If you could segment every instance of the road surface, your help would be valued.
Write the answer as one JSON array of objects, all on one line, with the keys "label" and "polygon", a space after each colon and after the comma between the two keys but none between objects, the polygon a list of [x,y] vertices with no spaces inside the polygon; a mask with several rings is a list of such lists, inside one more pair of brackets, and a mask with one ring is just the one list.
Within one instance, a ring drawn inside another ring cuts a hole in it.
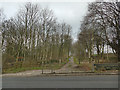
[{"label": "road surface", "polygon": [[118,76],[116,75],[94,75],[92,76],[52,76],[47,77],[43,76],[29,77],[3,77],[2,82],[3,88],[118,88]]}]

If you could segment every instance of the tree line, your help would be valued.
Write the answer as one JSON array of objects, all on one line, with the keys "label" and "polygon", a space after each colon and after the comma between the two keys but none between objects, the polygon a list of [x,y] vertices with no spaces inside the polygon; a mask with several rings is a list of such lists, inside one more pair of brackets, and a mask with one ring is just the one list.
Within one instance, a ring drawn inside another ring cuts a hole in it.
[{"label": "tree line", "polygon": [[[51,63],[53,62],[60,63],[65,62],[66,58],[68,58],[72,41],[71,34],[72,27],[68,24],[64,22],[60,23],[57,20],[57,19],[54,14],[53,10],[52,10],[48,8],[40,8],[37,4],[27,3],[26,3],[24,7],[21,9],[19,11],[16,15],[16,16],[11,18],[8,20],[5,19],[5,18],[0,22],[2,35],[2,52],[3,68],[6,67],[7,63],[15,62],[20,60],[24,60],[22,61],[21,68],[23,63],[29,63],[28,66],[34,65],[38,66]],[[3,18],[2,14],[2,10],[0,13],[0,18]]]},{"label": "tree line", "polygon": [[98,56],[97,61],[99,64],[99,59],[103,58],[105,47],[106,46],[107,46],[106,50],[110,49],[108,47],[109,45],[111,49],[112,48],[114,54],[118,57],[118,61],[120,61],[120,21],[119,17],[120,19],[119,13],[120,15],[120,3],[118,2],[93,2],[88,5],[88,11],[82,22],[82,24],[80,26],[80,30],[81,30],[79,34],[78,35],[78,40],[75,44],[74,46],[75,48],[78,47],[76,51],[75,49],[76,55],[78,58],[79,60],[83,55],[83,57],[85,60],[87,56],[90,63],[93,59],[94,53],[96,50],[97,58]]},{"label": "tree line", "polygon": [[71,35],[72,27],[68,24],[64,22],[60,23],[55,16],[53,10],[52,10],[48,8],[40,8],[38,5],[30,3],[26,3],[24,7],[18,11],[18,12],[15,17],[11,17],[11,18],[6,20],[5,16],[1,8],[0,11],[0,28],[2,36],[2,41],[1,45],[2,49],[2,54],[3,68],[7,67],[7,63],[18,62],[19,65],[19,61],[23,60],[21,64],[20,63],[21,67],[25,64],[25,66],[39,66],[52,63],[53,64],[54,62],[59,63],[66,62],[66,58],[69,58],[70,53],[72,52],[72,56],[73,55],[78,59],[80,64],[81,59],[82,60],[88,60],[90,63],[95,57],[95,52],[96,50],[97,58],[96,62],[100,62],[99,60],[104,58],[105,50],[106,47],[108,52],[109,47],[112,48],[114,54],[118,57],[118,62],[120,59],[120,25],[119,16],[120,10],[119,3],[117,2],[93,2],[88,5],[88,11],[82,22],[80,26],[80,31],[78,35],[78,39],[76,42],[72,44],[72,39]]}]

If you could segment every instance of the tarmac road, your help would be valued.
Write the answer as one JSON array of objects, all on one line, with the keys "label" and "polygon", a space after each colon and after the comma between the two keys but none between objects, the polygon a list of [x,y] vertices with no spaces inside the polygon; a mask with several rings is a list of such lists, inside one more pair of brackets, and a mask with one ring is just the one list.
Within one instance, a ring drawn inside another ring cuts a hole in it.
[{"label": "tarmac road", "polygon": [[44,76],[28,77],[3,77],[2,80],[2,88],[118,88],[118,75],[95,75],[91,76],[47,76],[49,77]]}]

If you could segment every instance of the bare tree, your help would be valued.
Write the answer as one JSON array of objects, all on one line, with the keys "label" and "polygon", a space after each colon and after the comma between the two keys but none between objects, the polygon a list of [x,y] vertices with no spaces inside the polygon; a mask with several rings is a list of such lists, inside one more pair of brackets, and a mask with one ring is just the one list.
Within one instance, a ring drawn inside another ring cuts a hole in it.
[{"label": "bare tree", "polygon": [[111,46],[114,51],[115,49],[116,54],[119,56],[118,54],[120,50],[118,50],[119,44],[118,44],[120,36],[119,31],[119,20],[118,22],[119,16],[119,9],[116,2],[95,2],[89,5],[89,13],[93,19],[93,21],[99,24],[99,28],[100,27],[102,28],[104,33],[103,32],[102,37],[107,43],[107,44]]},{"label": "bare tree", "polygon": [[[49,64],[49,66],[54,66],[53,62],[58,63],[60,58],[63,61],[61,62],[66,62],[66,59],[69,55],[71,45],[72,41],[71,34],[72,27],[69,25],[65,23],[58,23],[56,18],[52,10],[48,8],[39,8],[38,5],[30,3],[26,3],[24,7],[21,9],[19,11],[16,16],[16,17],[10,19],[2,22],[3,33],[2,31],[3,36],[4,54],[3,56],[6,64],[9,63],[13,62],[20,66],[21,67],[27,67],[42,66],[43,67]],[[5,57],[6,53],[9,57]],[[16,69],[18,67],[17,65]]]}]

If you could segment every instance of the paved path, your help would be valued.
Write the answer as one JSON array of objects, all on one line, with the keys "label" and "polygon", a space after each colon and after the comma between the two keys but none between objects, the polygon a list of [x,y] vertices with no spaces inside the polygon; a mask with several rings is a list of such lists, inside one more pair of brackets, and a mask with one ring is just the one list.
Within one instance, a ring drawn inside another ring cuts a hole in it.
[{"label": "paved path", "polygon": [[102,75],[103,76],[99,75],[97,75],[99,76],[95,75],[97,76],[60,76],[44,77],[40,77],[42,76],[36,77],[3,77],[2,84],[4,89],[5,88],[117,88],[118,86],[118,76],[116,75],[104,75],[106,76]]}]

